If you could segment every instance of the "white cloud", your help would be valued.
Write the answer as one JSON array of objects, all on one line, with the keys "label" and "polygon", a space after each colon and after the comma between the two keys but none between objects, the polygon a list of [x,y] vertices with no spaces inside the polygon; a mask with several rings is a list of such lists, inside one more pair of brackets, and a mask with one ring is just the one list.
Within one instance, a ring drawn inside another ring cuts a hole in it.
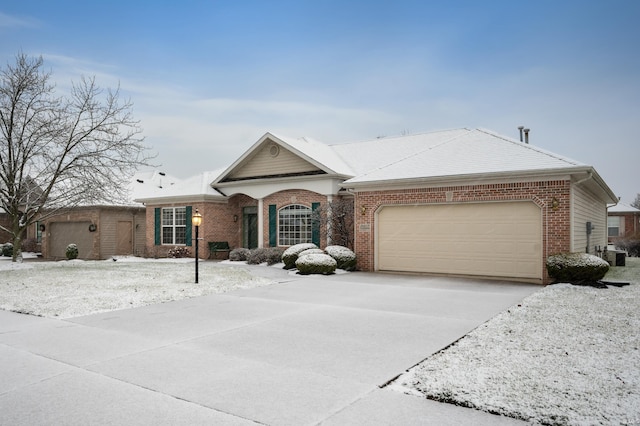
[{"label": "white cloud", "polygon": [[0,12],[0,29],[32,28],[38,27],[40,25],[39,21],[33,18],[27,18],[10,15]]}]

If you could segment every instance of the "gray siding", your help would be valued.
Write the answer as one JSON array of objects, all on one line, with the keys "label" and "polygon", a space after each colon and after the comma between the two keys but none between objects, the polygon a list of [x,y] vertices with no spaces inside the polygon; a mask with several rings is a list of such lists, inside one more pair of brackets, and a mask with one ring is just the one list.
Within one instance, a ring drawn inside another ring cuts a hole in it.
[{"label": "gray siding", "polygon": [[[607,243],[607,208],[606,203],[600,200],[594,195],[583,188],[575,185],[572,188],[572,224],[571,228],[572,236],[572,252],[588,252],[595,255],[595,246],[605,246]],[[587,238],[586,226],[587,222],[591,222],[593,227],[591,235]]]},{"label": "gray siding", "polygon": [[[244,178],[266,176],[277,174],[286,174],[311,172],[319,170],[317,167],[280,146],[267,142],[257,152],[253,157],[232,174],[228,177],[235,179]],[[271,149],[275,145],[278,152],[276,156],[272,155]]]},{"label": "gray siding", "polygon": [[133,230],[132,235],[132,254],[138,254],[142,255],[144,253],[145,239],[145,208],[138,209],[129,209],[125,210],[109,209],[105,209],[101,211],[99,228],[100,236],[100,259],[107,259],[117,254],[117,225],[119,221],[130,222]]}]

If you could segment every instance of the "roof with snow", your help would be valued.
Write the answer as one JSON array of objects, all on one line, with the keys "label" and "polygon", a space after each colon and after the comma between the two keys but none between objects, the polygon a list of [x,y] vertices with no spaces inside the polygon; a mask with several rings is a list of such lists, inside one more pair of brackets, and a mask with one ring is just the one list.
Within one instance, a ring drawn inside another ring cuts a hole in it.
[{"label": "roof with snow", "polygon": [[345,182],[349,184],[409,179],[478,175],[560,170],[570,168],[583,168],[588,166],[582,163],[482,129],[459,129],[382,139],[342,145],[333,145],[333,149],[349,162],[355,172],[354,177]]},{"label": "roof with snow", "polygon": [[[463,128],[349,143],[328,145],[310,138],[297,138],[266,133],[229,167],[211,172],[205,172],[188,179],[172,182],[168,188],[164,185],[136,198],[145,201],[156,198],[203,197],[209,199],[224,198],[223,194],[214,189],[234,181],[233,175],[251,161],[267,143],[275,143],[299,157],[329,176],[343,180],[342,186],[351,188],[410,182],[422,182],[478,178],[541,175],[568,175],[594,177],[597,185],[613,203],[617,198],[592,167],[577,161],[484,129],[471,129]],[[243,186],[252,180],[245,179]],[[259,176],[260,180],[271,176]]]},{"label": "roof with snow", "polygon": [[623,203],[619,203],[616,205],[608,208],[608,212],[611,213],[640,213],[640,209],[634,207],[630,205]]}]

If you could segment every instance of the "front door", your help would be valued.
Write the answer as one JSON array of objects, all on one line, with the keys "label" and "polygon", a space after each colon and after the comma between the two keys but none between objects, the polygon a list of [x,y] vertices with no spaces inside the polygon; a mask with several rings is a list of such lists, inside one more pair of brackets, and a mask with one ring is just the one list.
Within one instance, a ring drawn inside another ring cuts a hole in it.
[{"label": "front door", "polygon": [[243,247],[251,249],[258,247],[258,216],[256,207],[246,207],[243,211]]}]

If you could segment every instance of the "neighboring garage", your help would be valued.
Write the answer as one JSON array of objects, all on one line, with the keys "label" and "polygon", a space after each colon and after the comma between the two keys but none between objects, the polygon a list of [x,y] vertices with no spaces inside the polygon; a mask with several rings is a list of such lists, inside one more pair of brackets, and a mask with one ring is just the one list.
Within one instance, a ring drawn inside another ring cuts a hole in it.
[{"label": "neighboring garage", "polygon": [[70,244],[76,244],[80,259],[92,258],[94,240],[93,235],[89,229],[91,222],[52,222],[50,225],[50,233],[51,237],[50,242],[50,257],[57,258],[66,258],[66,247]]},{"label": "neighboring garage", "polygon": [[542,279],[542,213],[540,208],[531,201],[495,202],[425,205],[397,205],[381,207],[377,215],[376,269],[383,271],[410,272],[498,277],[538,280]]}]

